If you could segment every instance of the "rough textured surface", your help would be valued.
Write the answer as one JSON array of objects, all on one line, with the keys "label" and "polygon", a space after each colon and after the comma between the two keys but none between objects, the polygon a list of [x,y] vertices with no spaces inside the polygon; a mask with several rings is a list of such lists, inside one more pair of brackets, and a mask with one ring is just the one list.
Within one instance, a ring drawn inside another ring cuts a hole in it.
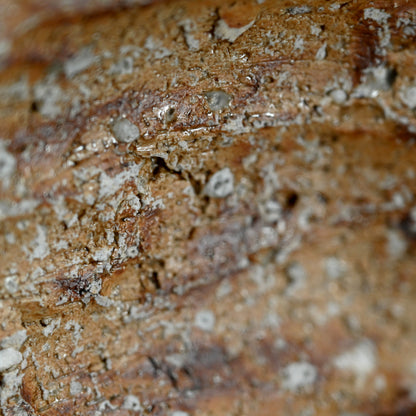
[{"label": "rough textured surface", "polygon": [[[416,8],[413,1],[311,1],[306,4],[286,1],[175,1],[76,18],[77,7],[71,17],[39,22],[35,28],[4,35],[11,43],[0,74],[0,254],[0,328],[1,408],[4,415],[253,415],[413,415],[416,410],[416,263],[416,150]],[[21,22],[31,4],[22,2]],[[113,128],[125,118],[124,129]]]}]

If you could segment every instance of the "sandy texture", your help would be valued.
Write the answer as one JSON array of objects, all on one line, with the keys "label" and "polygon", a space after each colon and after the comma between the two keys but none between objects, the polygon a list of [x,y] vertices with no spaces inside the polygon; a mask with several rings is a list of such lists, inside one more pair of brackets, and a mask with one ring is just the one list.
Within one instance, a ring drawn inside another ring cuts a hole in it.
[{"label": "sandy texture", "polygon": [[[4,415],[229,415],[378,416],[411,415],[416,411],[416,194],[416,7],[412,1],[293,2],[283,1],[177,1],[84,15],[84,9],[43,21],[22,33],[9,31],[10,47],[0,73],[0,330],[1,408]],[[21,22],[31,3],[22,3]]]}]

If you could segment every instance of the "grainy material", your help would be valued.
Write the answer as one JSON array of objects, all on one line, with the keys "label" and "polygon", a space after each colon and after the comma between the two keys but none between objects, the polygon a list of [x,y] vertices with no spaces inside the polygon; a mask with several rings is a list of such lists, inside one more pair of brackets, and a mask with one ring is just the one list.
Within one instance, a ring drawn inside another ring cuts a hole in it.
[{"label": "grainy material", "polygon": [[[6,416],[21,415],[277,415],[411,415],[416,413],[416,200],[416,6],[411,0],[334,2],[315,0],[306,4],[289,1],[178,0],[140,7],[135,2],[115,3],[74,3],[71,11],[46,9],[36,23],[19,32],[10,23],[2,26],[0,88],[0,315],[1,412]],[[32,3],[20,1],[16,21],[26,22]],[[0,1],[0,10],[9,7],[11,2]]]}]

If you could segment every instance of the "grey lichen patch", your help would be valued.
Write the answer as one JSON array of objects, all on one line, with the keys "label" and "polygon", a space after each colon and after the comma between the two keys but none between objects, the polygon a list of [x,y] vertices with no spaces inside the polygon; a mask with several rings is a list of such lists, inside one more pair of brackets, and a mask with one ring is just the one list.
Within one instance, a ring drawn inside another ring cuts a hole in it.
[{"label": "grey lichen patch", "polygon": [[93,54],[91,47],[86,47],[73,56],[64,63],[64,71],[67,78],[71,78],[87,69],[95,62],[96,58]]},{"label": "grey lichen patch", "polygon": [[28,337],[27,335],[27,331],[25,330],[21,330],[8,337],[4,338],[0,343],[0,347],[4,349],[7,348],[11,348],[20,349]]},{"label": "grey lichen patch", "polygon": [[62,108],[59,103],[62,99],[64,95],[62,90],[59,86],[54,83],[53,79],[49,79],[35,85],[33,91],[34,96],[34,100],[37,109],[42,116],[53,119],[60,115],[62,112]]},{"label": "grey lichen patch", "polygon": [[47,236],[47,229],[43,226],[37,225],[37,235],[35,239],[31,242],[32,251],[30,254],[30,260],[32,261],[35,259],[43,259],[50,253],[49,246]]},{"label": "grey lichen patch", "polygon": [[240,36],[250,28],[254,24],[254,20],[246,25],[239,28],[230,27],[223,19],[219,19],[215,27],[214,32],[215,37],[219,39],[226,40],[232,43]]},{"label": "grey lichen patch", "polygon": [[2,183],[3,189],[7,189],[9,186],[16,168],[16,161],[13,155],[6,150],[6,145],[4,141],[0,141],[0,180]]},{"label": "grey lichen patch", "polygon": [[287,9],[286,10],[287,13],[291,15],[301,15],[313,12],[311,7],[306,5],[301,5],[303,6],[298,6],[290,7]]},{"label": "grey lichen patch", "polygon": [[338,89],[335,89],[330,92],[330,96],[333,102],[334,102],[337,104],[344,104],[348,98],[348,96],[346,92],[342,89],[336,88]]},{"label": "grey lichen patch", "polygon": [[80,394],[81,393],[83,388],[81,383],[80,383],[76,381],[71,381],[70,384],[70,393],[72,396],[76,396]]},{"label": "grey lichen patch", "polygon": [[315,56],[315,59],[318,60],[324,60],[327,56],[327,45],[325,42],[318,50]]},{"label": "grey lichen patch", "polygon": [[132,74],[134,66],[134,62],[132,57],[128,56],[123,58],[112,66],[110,69],[110,74],[121,75],[128,74]]},{"label": "grey lichen patch", "polygon": [[386,65],[381,65],[376,67],[372,67],[365,70],[364,76],[361,84],[359,85],[354,93],[354,96],[363,97],[367,97],[374,98],[378,96],[381,92],[390,90],[394,83],[397,75],[395,69],[384,66]]},{"label": "grey lichen patch", "polygon": [[136,396],[132,395],[127,395],[129,396],[126,396],[123,402],[122,407],[124,409],[131,410],[137,412],[141,411],[142,409],[142,407],[140,401]]},{"label": "grey lichen patch", "polygon": [[118,118],[110,126],[111,130],[117,141],[125,143],[130,143],[136,140],[140,137],[140,131],[138,127],[127,119],[125,118]]},{"label": "grey lichen patch", "polygon": [[335,357],[333,361],[334,364],[338,369],[353,373],[359,378],[363,379],[373,372],[375,370],[377,362],[376,350],[373,343],[368,340],[364,340],[349,350]]},{"label": "grey lichen patch", "polygon": [[204,194],[210,197],[215,198],[224,198],[232,194],[234,189],[234,178],[233,174],[228,167],[219,171],[212,175],[204,189]]},{"label": "grey lichen patch", "polygon": [[282,375],[283,376],[282,385],[283,389],[288,390],[294,392],[310,387],[314,384],[317,378],[318,374],[316,367],[311,364],[307,362],[294,362],[284,367]]},{"label": "grey lichen patch", "polygon": [[22,361],[22,354],[18,351],[13,348],[5,348],[7,349],[0,350],[0,373],[8,370]]},{"label": "grey lichen patch", "polygon": [[194,325],[200,329],[207,332],[211,332],[214,328],[215,322],[215,316],[212,311],[208,310],[202,310],[197,313],[195,317]]},{"label": "grey lichen patch", "polygon": [[400,93],[399,95],[402,102],[409,108],[413,110],[416,109],[416,85],[414,85],[403,89]]},{"label": "grey lichen patch", "polygon": [[185,41],[187,45],[190,50],[195,51],[199,50],[200,44],[199,45],[199,40],[195,38],[193,34],[194,30],[194,24],[190,19],[186,19],[180,23],[181,28],[182,27],[184,34]]},{"label": "grey lichen patch", "polygon": [[205,93],[204,95],[208,103],[210,110],[215,112],[224,110],[225,108],[229,106],[232,100],[232,96],[227,93],[221,90],[213,90]]}]

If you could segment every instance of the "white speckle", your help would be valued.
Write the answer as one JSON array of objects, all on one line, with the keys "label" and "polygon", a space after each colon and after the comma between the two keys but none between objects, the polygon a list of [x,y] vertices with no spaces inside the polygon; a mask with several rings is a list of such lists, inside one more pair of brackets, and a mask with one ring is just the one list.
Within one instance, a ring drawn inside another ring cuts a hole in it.
[{"label": "white speckle", "polygon": [[19,286],[18,287],[17,276],[9,276],[5,278],[4,282],[4,286],[7,291],[11,294],[15,294],[18,290]]},{"label": "white speckle", "polygon": [[381,91],[387,91],[391,88],[394,77],[394,71],[382,65],[366,69],[363,81],[356,89],[354,95],[358,97],[369,97],[374,98],[378,96]]},{"label": "white speckle", "polygon": [[13,396],[18,394],[22,381],[23,373],[19,375],[19,371],[17,368],[16,370],[5,373],[2,378],[2,387],[0,390],[0,401],[2,405],[5,404],[8,399]]},{"label": "white speckle", "polygon": [[315,58],[317,60],[324,60],[327,56],[327,46],[325,42],[318,50],[316,53]]},{"label": "white speckle", "polygon": [[96,295],[95,298],[96,303],[100,305],[101,306],[105,307],[109,307],[113,305],[113,301],[107,297],[105,297],[100,295]]},{"label": "white speckle", "polygon": [[12,335],[8,337],[3,339],[0,344],[1,348],[14,348],[18,350],[19,350],[26,340],[27,338],[27,331],[25,330],[21,330]]},{"label": "white speckle", "polygon": [[60,327],[61,319],[59,318],[55,319],[54,319],[48,322],[47,326],[43,329],[43,335],[46,336],[50,336],[55,330],[56,329]]},{"label": "white speckle", "polygon": [[[380,48],[384,48],[390,45],[391,36],[388,22],[390,15],[384,11],[374,8],[368,8],[364,10],[364,18],[369,20],[373,20],[383,27],[378,33],[380,40]],[[385,54],[384,50],[382,54]]]},{"label": "white speckle", "polygon": [[92,53],[92,49],[89,47],[85,47],[80,52],[69,59],[64,63],[64,71],[67,78],[71,78],[81,72],[82,72],[91,66],[95,62],[96,58]]},{"label": "white speckle", "polygon": [[47,239],[47,231],[45,227],[37,225],[37,235],[35,239],[31,243],[32,248],[32,252],[30,256],[31,261],[35,259],[44,259],[49,253],[49,247]]},{"label": "white speckle", "polygon": [[198,39],[195,38],[191,32],[193,31],[193,26],[194,26],[192,21],[188,19],[182,21],[180,25],[183,28],[184,32],[185,41],[189,49],[195,51],[199,49],[199,43]]},{"label": "white speckle", "polygon": [[123,186],[126,181],[131,180],[137,181],[142,164],[134,164],[129,167],[113,177],[108,176],[105,172],[102,172],[100,176],[100,182],[99,199],[110,196],[116,193]]},{"label": "white speckle", "polygon": [[268,223],[272,223],[282,219],[282,215],[283,211],[281,206],[279,202],[272,200],[267,200],[266,202],[260,205],[260,210],[262,218]]},{"label": "white speckle", "polygon": [[111,130],[117,141],[126,143],[130,143],[136,140],[140,137],[140,131],[138,127],[134,124],[128,120],[124,118],[119,118],[113,122],[111,126]]},{"label": "white speckle", "polygon": [[92,255],[93,260],[103,262],[108,262],[111,257],[112,251],[113,253],[113,248],[111,247],[105,247],[95,251]]},{"label": "white speckle", "polygon": [[76,381],[71,381],[70,384],[70,394],[73,396],[79,395],[82,391],[82,384]]},{"label": "white speckle", "polygon": [[319,26],[315,25],[311,25],[310,31],[312,35],[319,36],[322,30]]},{"label": "white speckle", "polygon": [[128,74],[132,74],[133,70],[134,62],[132,57],[124,57],[110,68],[110,74],[115,74],[119,75]]},{"label": "white speckle", "polygon": [[254,24],[254,20],[246,25],[239,28],[235,28],[229,27],[227,23],[223,19],[219,19],[215,27],[214,33],[215,37],[221,39],[226,40],[232,43],[241,35],[246,31]]},{"label": "white speckle", "polygon": [[400,259],[405,253],[407,249],[407,244],[406,240],[402,237],[400,233],[396,231],[390,230],[387,234],[387,249],[389,256],[393,259]]},{"label": "white speckle", "polygon": [[411,109],[416,109],[416,86],[411,86],[413,87],[404,88],[400,93],[400,98],[403,103],[408,107]]},{"label": "white speckle", "polygon": [[293,294],[297,289],[303,285],[306,279],[306,273],[303,267],[300,263],[295,261],[290,264],[285,270],[286,275],[289,280],[289,286],[287,289],[287,294]]},{"label": "white speckle", "polygon": [[49,81],[36,84],[33,91],[35,100],[39,113],[44,116],[52,119],[56,117],[61,114],[62,110],[61,106],[57,104],[63,99],[63,93],[60,87],[52,82],[50,79]]},{"label": "white speckle", "polygon": [[293,51],[299,50],[300,53],[303,53],[304,49],[304,41],[302,37],[298,35],[295,40]]},{"label": "white speckle", "polygon": [[373,20],[380,24],[382,24],[387,23],[387,22],[390,17],[390,15],[382,10],[371,7],[364,10],[364,18],[369,20]]},{"label": "white speckle", "polygon": [[294,392],[298,391],[299,389],[303,389],[312,386],[315,381],[316,381],[318,373],[316,367],[311,364],[307,362],[295,362],[286,366],[283,370],[283,376],[282,387],[286,390]]},{"label": "white speckle", "polygon": [[330,96],[334,103],[335,102],[337,104],[344,104],[348,97],[346,92],[342,89],[335,89],[331,91]]},{"label": "white speckle", "polygon": [[11,180],[16,168],[16,161],[13,155],[7,151],[5,142],[0,140],[0,179],[3,185],[3,189],[7,189],[10,185]]},{"label": "white speckle", "polygon": [[132,395],[127,395],[129,396],[126,396],[123,402],[122,408],[129,410],[137,411],[141,411],[142,409],[140,401],[136,396]]},{"label": "white speckle", "polygon": [[291,15],[300,15],[310,13],[312,10],[311,6],[303,5],[301,6],[297,6],[288,8],[286,11]]},{"label": "white speckle", "polygon": [[130,258],[135,258],[139,255],[139,251],[138,247],[134,246],[131,246],[126,249],[126,256]]},{"label": "white speckle", "polygon": [[22,361],[22,354],[18,351],[13,348],[5,348],[7,349],[0,350],[0,372],[3,372],[18,364]]},{"label": "white speckle", "polygon": [[205,93],[205,98],[206,98],[211,111],[221,111],[223,110],[230,105],[232,97],[230,95],[223,91],[219,90],[213,90],[215,91],[210,91]]},{"label": "white speckle", "polygon": [[212,175],[204,189],[204,194],[210,197],[215,198],[224,198],[228,196],[233,193],[234,187],[234,176],[229,168],[225,168]]},{"label": "white speckle", "polygon": [[188,416],[190,415],[186,412],[182,411],[174,411],[169,415],[172,416]]},{"label": "white speckle", "polygon": [[198,312],[195,317],[194,325],[204,331],[209,332],[213,330],[215,323],[215,316],[212,311],[208,310],[204,310]]},{"label": "white speckle", "polygon": [[330,257],[326,259],[325,264],[325,271],[328,278],[333,279],[338,279],[344,275],[346,270],[346,266],[344,262],[340,260],[335,257]]},{"label": "white speckle", "polygon": [[372,372],[373,372],[376,366],[376,353],[374,345],[370,341],[366,340],[360,343],[351,349],[336,357],[334,359],[333,363],[338,369],[351,372],[361,378],[365,377]]}]

